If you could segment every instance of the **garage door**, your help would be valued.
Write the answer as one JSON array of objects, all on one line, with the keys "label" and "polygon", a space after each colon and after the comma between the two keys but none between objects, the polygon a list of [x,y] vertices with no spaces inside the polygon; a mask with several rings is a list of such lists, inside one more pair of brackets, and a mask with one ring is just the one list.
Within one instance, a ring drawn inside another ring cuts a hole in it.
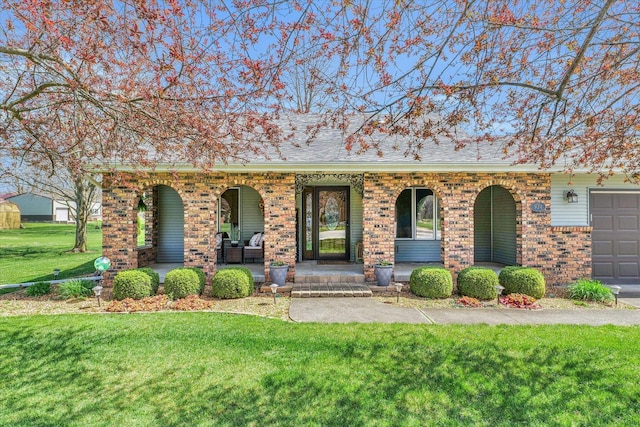
[{"label": "garage door", "polygon": [[609,284],[640,284],[640,193],[608,193],[592,192],[590,198],[590,210],[592,217],[592,273],[594,278]]},{"label": "garage door", "polygon": [[62,222],[68,222],[69,220],[69,209],[67,208],[56,208],[55,213],[55,221]]}]

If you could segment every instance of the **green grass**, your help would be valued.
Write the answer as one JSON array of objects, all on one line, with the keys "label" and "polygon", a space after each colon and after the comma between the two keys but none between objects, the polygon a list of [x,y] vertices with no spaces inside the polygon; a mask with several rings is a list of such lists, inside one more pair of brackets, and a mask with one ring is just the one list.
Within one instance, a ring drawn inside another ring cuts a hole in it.
[{"label": "green grass", "polygon": [[20,283],[34,281],[53,280],[53,269],[58,268],[62,271],[57,278],[64,279],[94,272],[93,261],[101,255],[102,235],[101,229],[96,229],[96,223],[90,223],[87,228],[89,253],[79,254],[66,252],[73,248],[75,237],[75,225],[42,223],[25,223],[25,229],[9,230],[0,230],[0,284]]},{"label": "green grass", "polygon": [[135,315],[71,315],[0,318],[0,425],[23,426],[74,425],[214,425],[218,426],[263,425],[377,425],[449,425],[497,426],[525,425],[640,425],[638,370],[640,366],[640,327],[450,325],[446,326],[360,324],[356,325],[297,324],[262,318],[211,313],[160,313]]},{"label": "green grass", "polygon": [[433,220],[431,219],[424,219],[426,220],[418,221],[417,224],[417,228],[422,229],[434,230],[433,229]]}]

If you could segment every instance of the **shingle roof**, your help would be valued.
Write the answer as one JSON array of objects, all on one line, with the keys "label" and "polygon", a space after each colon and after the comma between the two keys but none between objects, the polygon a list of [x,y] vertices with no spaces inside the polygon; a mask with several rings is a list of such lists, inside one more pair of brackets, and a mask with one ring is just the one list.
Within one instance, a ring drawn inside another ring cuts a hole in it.
[{"label": "shingle roof", "polygon": [[[215,163],[213,170],[246,172],[257,171],[337,171],[352,172],[381,171],[478,171],[495,172],[508,171],[535,172],[539,171],[538,165],[514,165],[514,158],[505,158],[499,143],[471,143],[457,150],[455,142],[448,138],[439,137],[437,143],[428,140],[423,142],[424,146],[420,151],[420,160],[404,154],[411,138],[400,135],[390,135],[379,132],[367,137],[369,142],[377,145],[378,149],[371,149],[359,153],[355,147],[351,152],[345,148],[347,137],[352,134],[361,123],[353,119],[346,130],[342,130],[335,126],[323,126],[317,131],[309,143],[309,129],[322,120],[321,116],[308,114],[282,118],[278,123],[284,135],[288,136],[277,149],[265,144],[264,153],[258,154],[242,149],[243,144],[236,141],[230,143],[238,145],[239,156],[242,160]],[[197,170],[190,164],[178,161],[170,164],[160,164],[155,170]],[[121,164],[118,169],[131,169]]]},{"label": "shingle roof", "polygon": [[[292,134],[291,138],[283,142],[280,148],[281,158],[273,148],[268,149],[267,156],[256,155],[248,159],[247,163],[241,167],[245,170],[271,168],[295,170],[325,168],[349,170],[423,170],[452,169],[461,170],[478,169],[503,170],[512,169],[513,159],[505,158],[500,145],[488,143],[477,144],[473,142],[458,150],[455,142],[445,137],[438,138],[438,144],[432,141],[424,141],[424,147],[420,152],[420,160],[416,160],[412,155],[404,155],[410,140],[407,136],[378,133],[370,136],[370,142],[378,144],[379,151],[373,148],[358,154],[358,146],[349,152],[345,147],[347,136],[353,133],[359,124],[353,121],[347,131],[328,126],[320,129],[314,136],[311,142],[307,144],[309,136],[307,129],[317,123],[319,117],[312,115],[300,115],[293,118],[283,119],[281,125],[285,135]],[[536,165],[514,167],[518,169],[537,170]],[[230,169],[237,165],[231,163],[219,169]]]}]

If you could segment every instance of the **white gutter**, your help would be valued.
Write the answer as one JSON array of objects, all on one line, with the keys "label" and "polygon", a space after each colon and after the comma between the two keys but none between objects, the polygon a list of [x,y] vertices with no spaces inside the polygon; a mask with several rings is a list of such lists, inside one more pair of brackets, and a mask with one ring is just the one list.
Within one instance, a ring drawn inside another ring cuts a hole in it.
[{"label": "white gutter", "polygon": [[[263,172],[294,172],[298,173],[305,172],[336,172],[353,173],[376,172],[431,173],[444,172],[448,173],[457,172],[495,172],[545,173],[563,172],[563,168],[558,167],[542,170],[534,165],[513,165],[506,163],[474,163],[436,164],[414,163],[410,164],[404,163],[379,163],[375,162],[350,164],[340,163],[253,163],[247,164],[218,164],[209,172],[231,172],[240,173]],[[190,164],[159,164],[149,172],[202,172],[202,168],[197,168]],[[125,165],[118,165],[113,169],[123,172],[134,172],[138,169]],[[588,170],[574,170],[573,173],[588,173]]]}]

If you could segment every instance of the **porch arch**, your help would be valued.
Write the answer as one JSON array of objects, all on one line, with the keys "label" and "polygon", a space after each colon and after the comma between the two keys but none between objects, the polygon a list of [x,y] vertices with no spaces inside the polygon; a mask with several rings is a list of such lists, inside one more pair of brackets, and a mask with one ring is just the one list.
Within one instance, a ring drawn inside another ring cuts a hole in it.
[{"label": "porch arch", "polygon": [[474,203],[474,263],[493,262],[509,265],[514,265],[518,263],[518,211],[515,200],[510,191],[499,185],[491,185],[482,190],[477,196]]},{"label": "porch arch", "polygon": [[394,258],[396,262],[442,262],[442,235],[443,203],[438,191],[428,184],[419,183],[400,189],[395,193],[394,212],[395,228],[393,232],[394,246]]},{"label": "porch arch", "polygon": [[183,201],[177,191],[170,187],[165,185],[158,185],[158,203],[156,225],[157,223],[157,245],[156,262],[165,263],[184,263],[184,206]]}]

